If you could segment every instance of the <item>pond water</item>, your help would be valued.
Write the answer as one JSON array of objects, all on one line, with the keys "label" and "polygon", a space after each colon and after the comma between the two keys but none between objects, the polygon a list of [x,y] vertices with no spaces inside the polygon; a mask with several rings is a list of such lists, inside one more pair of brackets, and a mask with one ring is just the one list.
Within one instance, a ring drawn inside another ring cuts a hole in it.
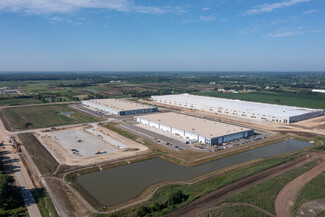
[{"label": "pond water", "polygon": [[255,159],[264,157],[275,156],[307,147],[313,145],[309,143],[297,140],[287,140],[269,145],[244,152],[203,164],[198,166],[190,167],[181,166],[159,158],[152,159],[95,172],[75,177],[75,181],[86,191],[102,204],[108,206],[115,205],[135,198],[141,194],[145,189],[154,184],[165,181],[184,180],[188,180],[204,174],[236,164]]}]

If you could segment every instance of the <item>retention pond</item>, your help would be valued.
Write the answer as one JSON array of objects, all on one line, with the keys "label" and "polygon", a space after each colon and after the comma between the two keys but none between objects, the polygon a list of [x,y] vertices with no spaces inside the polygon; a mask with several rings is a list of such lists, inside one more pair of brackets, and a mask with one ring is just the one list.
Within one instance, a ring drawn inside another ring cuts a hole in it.
[{"label": "retention pond", "polygon": [[117,167],[91,173],[75,177],[75,181],[87,192],[98,201],[102,204],[108,206],[119,204],[135,198],[141,194],[145,189],[154,184],[166,181],[179,181],[188,180],[223,168],[247,161],[265,157],[275,156],[307,147],[313,145],[309,143],[297,140],[287,140],[276,143],[259,148],[237,154],[197,166],[193,167],[189,167],[181,166],[159,158],[152,159]]}]

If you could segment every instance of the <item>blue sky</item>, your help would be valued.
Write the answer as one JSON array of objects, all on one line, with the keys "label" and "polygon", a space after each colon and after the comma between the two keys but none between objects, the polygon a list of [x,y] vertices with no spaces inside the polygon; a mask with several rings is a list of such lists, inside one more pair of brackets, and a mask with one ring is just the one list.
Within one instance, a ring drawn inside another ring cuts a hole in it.
[{"label": "blue sky", "polygon": [[0,0],[0,71],[156,71],[325,71],[325,0],[173,0],[34,0]]}]

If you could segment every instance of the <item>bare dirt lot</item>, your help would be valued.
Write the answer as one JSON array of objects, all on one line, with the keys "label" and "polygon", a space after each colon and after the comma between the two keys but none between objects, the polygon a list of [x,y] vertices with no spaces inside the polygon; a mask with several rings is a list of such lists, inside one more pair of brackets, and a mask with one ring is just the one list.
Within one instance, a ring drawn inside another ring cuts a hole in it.
[{"label": "bare dirt lot", "polygon": [[[151,151],[146,147],[136,142],[121,136],[101,126],[96,127],[92,126],[91,128],[85,126],[83,127],[76,127],[60,131],[44,132],[38,131],[36,134],[41,143],[43,144],[56,159],[59,163],[71,166],[75,166],[77,165],[82,166],[94,164],[106,161],[115,160],[128,157],[133,157]],[[100,154],[94,154],[100,150],[104,152]],[[71,150],[73,149],[79,150],[77,152]]]}]

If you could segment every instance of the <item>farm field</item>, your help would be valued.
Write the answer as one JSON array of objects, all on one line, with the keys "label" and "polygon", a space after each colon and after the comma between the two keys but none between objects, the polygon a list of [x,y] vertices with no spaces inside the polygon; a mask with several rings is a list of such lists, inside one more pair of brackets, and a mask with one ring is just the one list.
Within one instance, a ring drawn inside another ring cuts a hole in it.
[{"label": "farm field", "polygon": [[7,120],[11,129],[16,130],[32,129],[39,128],[57,126],[71,124],[76,124],[80,123],[93,122],[98,121],[91,117],[85,115],[77,111],[72,109],[67,105],[49,105],[47,106],[38,106],[24,107],[8,108],[1,110],[2,114]]},{"label": "farm field", "polygon": [[287,93],[281,93],[261,92],[239,93],[238,94],[230,93],[222,93],[215,91],[216,92],[211,92],[193,93],[196,95],[216,97],[231,99],[237,99],[247,101],[266,103],[292,106],[319,109],[325,109],[325,95],[303,95]]},{"label": "farm field", "polygon": [[38,100],[33,98],[19,98],[15,99],[4,99],[0,100],[0,106],[14,106],[30,104],[37,104],[42,103]]}]

